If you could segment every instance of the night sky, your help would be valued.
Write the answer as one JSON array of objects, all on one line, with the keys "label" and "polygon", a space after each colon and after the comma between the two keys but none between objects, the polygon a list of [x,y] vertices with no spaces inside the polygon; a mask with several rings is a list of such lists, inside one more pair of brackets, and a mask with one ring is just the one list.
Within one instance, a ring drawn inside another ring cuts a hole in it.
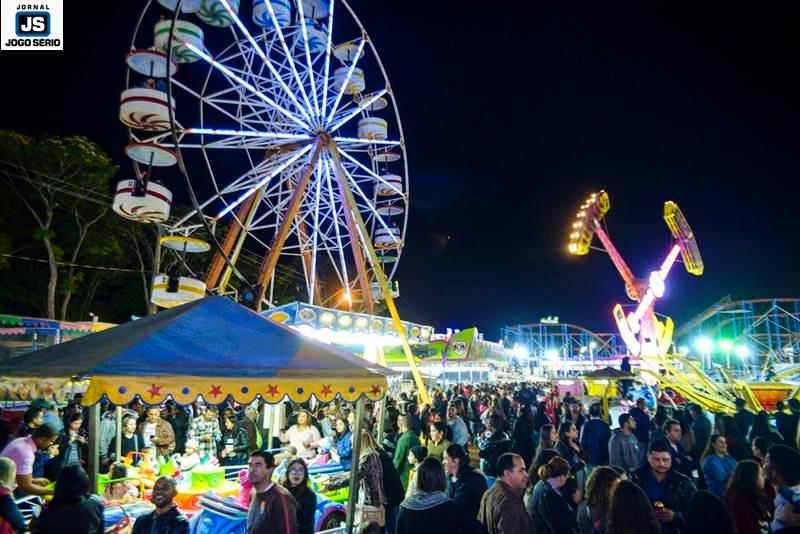
[{"label": "night sky", "polygon": [[[404,319],[444,327],[476,326],[496,340],[501,326],[536,321],[550,314],[599,332],[614,331],[610,308],[625,297],[623,286],[609,259],[598,251],[577,259],[566,254],[567,233],[578,206],[593,190],[608,189],[612,206],[607,218],[610,235],[636,274],[644,275],[658,266],[670,247],[670,234],[662,218],[663,201],[676,200],[696,234],[706,266],[706,274],[696,279],[677,264],[667,282],[667,291],[656,310],[672,316],[678,325],[730,293],[735,300],[759,297],[797,297],[800,182],[800,85],[798,75],[800,3],[792,2],[568,2],[548,3],[492,2],[481,8],[454,2],[353,0],[352,4],[379,51],[396,94],[409,149],[411,211],[406,246],[399,271],[401,296],[397,303]],[[117,118],[120,92],[124,84],[124,58],[136,18],[145,1],[65,1],[65,52],[0,52],[5,88],[0,127],[28,133],[82,134],[96,141],[121,164],[126,131]]]}]

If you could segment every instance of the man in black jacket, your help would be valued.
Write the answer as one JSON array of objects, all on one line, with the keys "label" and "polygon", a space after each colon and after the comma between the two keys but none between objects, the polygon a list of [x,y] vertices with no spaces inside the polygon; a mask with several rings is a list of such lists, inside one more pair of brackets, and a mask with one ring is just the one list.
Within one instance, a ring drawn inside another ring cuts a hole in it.
[{"label": "man in black jacket", "polygon": [[189,523],[185,516],[180,512],[174,503],[174,499],[177,493],[176,482],[170,477],[165,476],[158,479],[153,488],[152,501],[156,508],[149,514],[138,518],[134,525],[133,534],[189,534]]},{"label": "man in black jacket", "polygon": [[688,511],[689,504],[696,491],[695,486],[689,478],[673,469],[669,447],[665,441],[654,441],[650,446],[647,459],[649,463],[633,473],[631,480],[642,488],[656,509],[656,514],[662,525],[662,534],[669,534],[678,533],[685,523],[684,514]]}]

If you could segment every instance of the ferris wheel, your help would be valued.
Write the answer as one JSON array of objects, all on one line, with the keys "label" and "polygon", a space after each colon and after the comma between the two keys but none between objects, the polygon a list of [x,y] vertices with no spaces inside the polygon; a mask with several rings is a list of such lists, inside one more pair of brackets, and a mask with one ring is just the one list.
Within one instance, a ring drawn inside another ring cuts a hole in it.
[{"label": "ferris wheel", "polygon": [[[397,296],[394,278],[404,243],[409,206],[407,153],[397,104],[376,47],[345,0],[256,0],[240,4],[239,0],[149,0],[139,19],[127,59],[128,81],[121,98],[120,120],[131,129],[125,152],[134,163],[135,177],[118,184],[113,209],[129,219],[160,224],[167,237],[166,246],[182,253],[206,251],[198,235],[216,241],[216,254],[202,281],[183,276],[172,285],[189,300],[208,291],[223,294],[237,291],[256,308],[273,303],[273,292],[282,269],[291,266],[304,282],[305,300],[316,305],[357,301],[368,312],[387,291]],[[186,186],[194,208],[184,215],[170,218],[171,187]],[[183,298],[168,300],[174,306]]]}]

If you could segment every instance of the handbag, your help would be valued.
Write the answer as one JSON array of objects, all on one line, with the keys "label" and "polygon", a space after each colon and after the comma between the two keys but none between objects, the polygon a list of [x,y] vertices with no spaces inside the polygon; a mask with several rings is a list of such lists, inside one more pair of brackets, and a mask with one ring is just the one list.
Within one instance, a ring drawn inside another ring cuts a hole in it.
[{"label": "handbag", "polygon": [[373,522],[377,523],[380,527],[385,527],[385,509],[383,505],[376,506],[368,505],[361,505],[357,507],[358,512],[359,524],[364,525]]}]

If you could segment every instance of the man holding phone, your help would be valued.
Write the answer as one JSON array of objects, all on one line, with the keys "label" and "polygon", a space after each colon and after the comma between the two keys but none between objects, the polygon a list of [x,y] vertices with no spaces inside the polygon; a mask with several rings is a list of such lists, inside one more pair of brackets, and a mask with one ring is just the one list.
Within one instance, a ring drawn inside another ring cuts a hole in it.
[{"label": "man holding phone", "polygon": [[138,433],[142,436],[145,447],[150,446],[155,447],[157,456],[169,456],[175,449],[175,436],[172,428],[169,422],[161,418],[161,409],[157,406],[150,406],[147,411],[146,420],[139,424]]},{"label": "man holding phone", "polygon": [[672,468],[672,457],[669,445],[664,441],[655,441],[650,444],[647,457],[648,463],[633,473],[631,480],[642,488],[647,495],[656,510],[656,515],[662,526],[662,534],[679,533],[685,522],[684,515],[688,509],[690,502],[696,491],[694,484],[689,478]]}]

